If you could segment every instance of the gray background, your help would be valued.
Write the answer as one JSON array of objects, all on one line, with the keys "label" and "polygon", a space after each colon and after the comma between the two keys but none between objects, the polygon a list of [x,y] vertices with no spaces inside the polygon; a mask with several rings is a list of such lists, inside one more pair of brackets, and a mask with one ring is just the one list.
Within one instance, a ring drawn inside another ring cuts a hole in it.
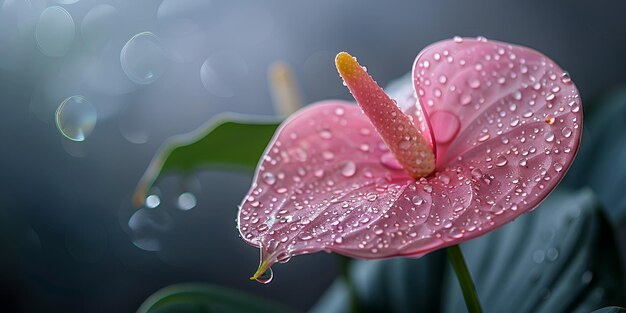
[{"label": "gray background", "polygon": [[[160,10],[161,0],[82,0],[63,6],[74,19],[76,34],[67,53],[61,57],[44,56],[34,37],[35,26],[43,9],[65,1],[0,0],[0,237],[0,297],[11,312],[133,312],[149,294],[172,283],[192,281],[209,282],[259,294],[302,310],[309,308],[337,274],[333,257],[323,254],[295,258],[287,264],[276,266],[274,282],[265,286],[246,280],[256,268],[259,253],[239,240],[234,221],[238,204],[250,185],[250,172],[205,171],[192,178],[199,205],[190,211],[180,211],[173,206],[182,179],[172,176],[160,183],[161,197],[157,226],[166,226],[162,232],[143,229],[142,237],[158,243],[159,251],[146,251],[132,243],[136,236],[127,224],[133,210],[129,203],[131,191],[164,138],[193,130],[219,112],[273,114],[266,78],[268,65],[281,59],[293,67],[307,103],[328,98],[350,99],[333,66],[333,56],[342,49],[358,57],[379,83],[384,84],[408,72],[416,55],[425,45],[457,35],[486,37],[534,47],[554,59],[571,74],[585,100],[602,90],[625,82],[626,7],[621,0],[592,5],[585,1],[378,1],[346,0],[286,1],[167,0]],[[149,85],[136,85],[125,76],[120,63],[120,50],[133,35],[149,30],[159,37],[169,58],[160,64],[165,70],[159,80]],[[74,143],[61,136],[54,123],[54,111],[62,100],[77,93],[89,99],[99,114],[94,132],[84,142]],[[203,87],[200,68],[208,57],[216,64],[217,77],[232,96]],[[90,10],[103,3],[115,7],[113,14],[101,16],[83,29],[83,19]]]}]

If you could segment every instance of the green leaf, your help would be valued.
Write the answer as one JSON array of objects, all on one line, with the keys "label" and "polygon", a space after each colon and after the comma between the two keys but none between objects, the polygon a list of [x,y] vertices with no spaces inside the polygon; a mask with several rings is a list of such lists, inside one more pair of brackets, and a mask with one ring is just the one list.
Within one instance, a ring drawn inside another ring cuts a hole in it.
[{"label": "green leaf", "polygon": [[564,183],[574,188],[590,187],[595,191],[598,197],[603,204],[609,218],[616,226],[626,226],[626,194],[620,186],[626,185],[626,167],[624,163],[626,159],[626,86],[612,90],[592,99],[585,104],[583,141],[578,156],[567,176]]},{"label": "green leaf", "polygon": [[257,297],[241,292],[221,287],[204,284],[180,284],[170,286],[160,290],[149,297],[138,309],[137,313],[207,313],[211,312],[230,313],[295,313],[295,311],[265,299]]},{"label": "green leaf", "polygon": [[593,313],[626,313],[626,309],[620,307],[616,307],[612,306],[613,307],[608,307],[597,310],[592,312]]},{"label": "green leaf", "polygon": [[277,118],[269,117],[236,115],[232,114],[225,114],[214,118],[198,129],[188,134],[171,137],[165,142],[154,157],[140,181],[133,197],[135,205],[140,206],[143,202],[149,189],[158,178],[172,172],[188,173],[206,167],[226,167],[253,170],[281,121]]},{"label": "green leaf", "polygon": [[[590,189],[572,193],[561,188],[553,193],[536,211],[523,215],[515,221],[485,236],[472,240],[461,245],[485,312],[587,312],[611,304],[623,304],[625,297],[621,271],[611,227],[603,216],[601,206]],[[418,259],[396,259],[381,261],[356,261],[353,267],[354,285],[367,312],[413,312],[420,311],[466,312],[464,300],[457,280],[451,268],[446,265],[445,255],[440,251]],[[311,312],[348,312],[347,294],[342,282],[338,281]]]}]

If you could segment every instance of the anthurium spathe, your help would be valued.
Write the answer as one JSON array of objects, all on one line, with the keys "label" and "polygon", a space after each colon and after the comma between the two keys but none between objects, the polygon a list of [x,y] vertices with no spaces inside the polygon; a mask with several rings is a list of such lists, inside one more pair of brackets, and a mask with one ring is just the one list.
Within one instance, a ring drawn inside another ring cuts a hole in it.
[{"label": "anthurium spathe", "polygon": [[330,251],[357,258],[376,259],[403,256],[415,257],[480,236],[535,208],[561,180],[574,158],[579,144],[582,127],[582,113],[579,95],[568,74],[543,54],[527,48],[494,41],[457,38],[428,46],[416,59],[413,70],[415,91],[398,100],[399,106],[383,92],[365,70],[348,53],[340,53],[336,60],[338,70],[360,107],[341,101],[327,101],[311,105],[290,117],[277,132],[259,163],[252,188],[242,203],[238,218],[238,226],[243,239],[261,250],[261,263],[254,279],[276,262],[286,262],[291,256],[320,251]]}]

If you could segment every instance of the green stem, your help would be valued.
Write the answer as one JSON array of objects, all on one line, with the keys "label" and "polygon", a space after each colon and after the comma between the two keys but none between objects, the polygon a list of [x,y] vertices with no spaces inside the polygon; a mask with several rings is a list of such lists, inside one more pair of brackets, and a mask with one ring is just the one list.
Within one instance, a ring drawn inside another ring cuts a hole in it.
[{"label": "green stem", "polygon": [[346,285],[348,289],[349,296],[350,302],[350,308],[349,313],[358,313],[362,312],[356,289],[350,275],[349,270],[349,266],[351,262],[351,258],[346,257],[341,255],[337,255],[339,263],[340,274]]},{"label": "green stem", "polygon": [[447,248],[449,260],[453,267],[462,290],[466,304],[469,313],[482,313],[481,305],[472,279],[466,264],[461,250],[458,244]]}]

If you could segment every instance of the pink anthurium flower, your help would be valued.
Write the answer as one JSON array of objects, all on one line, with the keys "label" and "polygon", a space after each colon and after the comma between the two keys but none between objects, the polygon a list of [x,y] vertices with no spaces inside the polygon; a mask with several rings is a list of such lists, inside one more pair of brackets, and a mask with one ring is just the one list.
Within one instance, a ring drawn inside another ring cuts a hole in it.
[{"label": "pink anthurium flower", "polygon": [[295,255],[324,251],[365,259],[377,259],[401,256],[415,257],[480,236],[535,208],[562,179],[574,158],[581,138],[582,114],[580,97],[568,74],[546,56],[529,48],[483,39],[456,38],[430,45],[419,54],[413,68],[414,88],[396,102],[390,99],[353,57],[341,52],[336,59],[337,68],[360,107],[341,101],[324,101],[303,109],[284,122],[260,161],[251,190],[241,205],[238,218],[239,231],[246,242],[261,249],[261,262],[255,280],[276,262],[285,262]]}]

